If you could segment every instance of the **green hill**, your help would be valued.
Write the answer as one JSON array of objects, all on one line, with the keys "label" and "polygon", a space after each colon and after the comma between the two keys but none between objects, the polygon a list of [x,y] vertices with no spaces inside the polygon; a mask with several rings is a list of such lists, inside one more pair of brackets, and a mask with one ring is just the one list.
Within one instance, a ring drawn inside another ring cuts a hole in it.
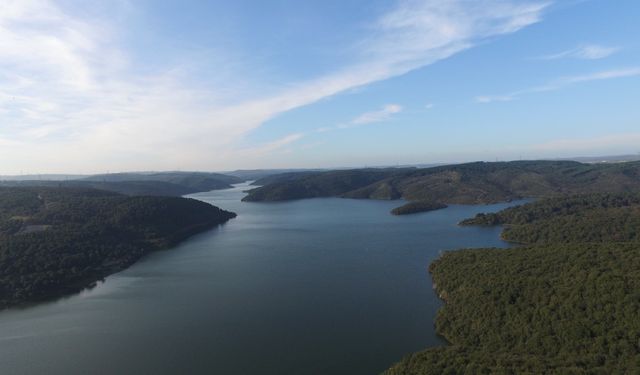
[{"label": "green hill", "polygon": [[55,297],[74,292],[91,285],[110,274],[126,268],[148,252],[172,246],[194,234],[211,228],[233,218],[235,214],[196,200],[173,197],[130,197],[99,190],[70,188],[23,187],[19,188],[0,188],[0,308],[22,303]]},{"label": "green hill", "polygon": [[274,176],[256,183],[265,185],[249,191],[243,201],[278,201],[318,197],[340,197],[366,199],[393,199],[402,198],[409,201],[423,201],[456,204],[486,204],[512,200],[527,197],[543,197],[582,193],[613,192],[627,192],[640,189],[640,162],[604,164],[586,164],[570,161],[514,161],[489,163],[481,162],[424,168],[386,169],[366,169],[320,172],[312,172]]},{"label": "green hill", "polygon": [[[289,173],[267,177],[256,181],[255,185],[266,184],[265,186],[250,190],[248,195],[242,201],[280,201],[319,197],[343,196],[348,193],[374,184],[378,182],[403,173],[407,169],[361,169],[359,170],[341,170],[322,172],[309,172]],[[388,194],[384,196],[380,195],[380,199],[385,199]]]}]

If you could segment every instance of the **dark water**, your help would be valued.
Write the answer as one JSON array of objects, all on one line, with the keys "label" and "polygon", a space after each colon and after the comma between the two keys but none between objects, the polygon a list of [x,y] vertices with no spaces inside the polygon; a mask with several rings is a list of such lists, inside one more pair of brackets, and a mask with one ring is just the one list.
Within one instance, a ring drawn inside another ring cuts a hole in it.
[{"label": "dark water", "polygon": [[454,206],[444,210],[397,218],[388,213],[398,202],[333,199],[316,199],[282,203],[240,203],[242,188],[193,195],[198,198],[238,213],[238,217],[221,227],[193,238],[174,249],[152,254],[125,271],[111,276],[95,289],[58,301],[24,309],[0,312],[0,374],[215,374],[236,375],[377,374],[409,352],[444,343],[433,332],[434,315],[441,303],[433,293],[426,266],[443,250],[463,247],[506,246],[498,237],[499,229],[457,227],[455,223],[478,212],[502,209],[505,205],[481,206]]}]

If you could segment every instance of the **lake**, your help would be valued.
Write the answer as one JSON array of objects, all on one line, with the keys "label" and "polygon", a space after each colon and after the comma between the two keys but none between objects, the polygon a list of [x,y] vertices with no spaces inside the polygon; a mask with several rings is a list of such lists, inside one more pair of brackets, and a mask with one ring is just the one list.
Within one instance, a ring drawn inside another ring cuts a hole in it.
[{"label": "lake", "polygon": [[93,289],[54,302],[0,312],[0,374],[216,374],[235,375],[378,374],[410,352],[446,343],[434,333],[433,320],[442,303],[434,294],[427,267],[444,250],[471,247],[507,247],[499,238],[500,228],[458,227],[456,222],[480,212],[496,211],[515,203],[484,206],[452,206],[443,210],[406,216],[392,216],[388,212],[402,202],[326,198],[277,203],[240,203],[247,184],[232,189],[195,194],[191,196],[238,213],[239,217],[218,228],[193,237],[174,249],[153,253],[126,270],[113,275]]}]

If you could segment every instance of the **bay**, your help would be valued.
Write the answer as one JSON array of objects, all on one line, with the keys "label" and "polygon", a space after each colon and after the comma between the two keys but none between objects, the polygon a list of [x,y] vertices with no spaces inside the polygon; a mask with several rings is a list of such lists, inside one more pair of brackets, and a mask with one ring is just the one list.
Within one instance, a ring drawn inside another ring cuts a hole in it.
[{"label": "bay", "polygon": [[214,230],[193,237],[172,249],[151,254],[123,272],[112,275],[93,289],[52,302],[0,312],[0,374],[237,374],[241,375],[378,374],[410,352],[446,343],[432,329],[436,311],[442,304],[433,291],[427,267],[442,251],[468,247],[506,247],[499,237],[500,228],[458,227],[456,222],[480,212],[496,211],[519,202],[482,206],[452,206],[442,210],[406,216],[392,216],[388,212],[400,202],[324,198],[276,203],[244,203],[240,201],[249,185],[241,184],[232,189],[195,194],[190,196],[238,213],[238,217]]}]

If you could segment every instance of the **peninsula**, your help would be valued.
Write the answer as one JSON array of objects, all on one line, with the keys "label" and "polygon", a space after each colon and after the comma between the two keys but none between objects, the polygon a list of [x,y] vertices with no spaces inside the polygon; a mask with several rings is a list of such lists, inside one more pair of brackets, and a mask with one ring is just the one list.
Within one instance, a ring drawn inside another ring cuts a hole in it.
[{"label": "peninsula", "polygon": [[0,308],[57,297],[76,292],[115,272],[125,269],[149,252],[171,247],[190,236],[224,223],[237,215],[193,199],[173,197],[126,196],[110,192],[91,189],[40,187],[0,187]]}]

